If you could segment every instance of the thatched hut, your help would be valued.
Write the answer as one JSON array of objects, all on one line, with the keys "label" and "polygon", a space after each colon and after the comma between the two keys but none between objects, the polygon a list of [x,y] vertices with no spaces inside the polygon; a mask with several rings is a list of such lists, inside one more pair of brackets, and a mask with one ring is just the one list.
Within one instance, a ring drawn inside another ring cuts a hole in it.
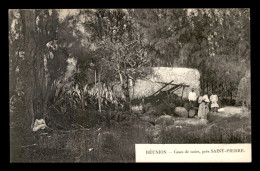
[{"label": "thatched hut", "polygon": [[[188,98],[188,95],[191,90],[191,88],[194,88],[194,90],[198,95],[200,91],[200,74],[198,70],[196,69],[188,68],[184,68],[162,67],[152,67],[153,71],[152,74],[147,76],[146,78],[137,80],[131,91],[131,99],[141,98],[143,97],[147,97],[151,95],[161,88],[164,84],[162,82],[168,83],[172,81],[173,79],[172,83],[176,84],[180,84],[185,83],[183,84],[189,85],[189,87],[185,87],[184,90],[181,88],[174,92],[176,94],[183,97],[184,98]],[[167,90],[171,88],[173,86],[171,85],[170,85],[166,87],[162,90]]]},{"label": "thatched hut", "polygon": [[[191,88],[194,88],[194,90],[198,95],[200,91],[200,74],[198,70],[197,69],[187,68],[162,67],[154,67],[152,68],[153,69],[149,68],[150,75],[149,73],[145,78],[139,79],[137,79],[134,83],[130,80],[130,97],[132,100],[135,99],[139,99],[150,96],[160,89],[164,84],[162,83],[168,83],[172,81],[173,84],[182,84],[182,83],[187,85],[190,87],[181,88],[175,91],[174,93],[184,98],[188,98],[188,95],[191,90]],[[112,87],[108,88],[111,90],[107,91],[107,86],[100,86],[104,88],[102,88],[102,93],[101,93],[103,97],[107,97],[107,94],[111,95],[108,97],[122,97],[123,99],[123,94],[119,83],[114,83]],[[95,95],[98,91],[98,87],[93,87],[91,91],[91,94]],[[163,89],[165,91],[173,87],[173,85],[169,85]]]}]

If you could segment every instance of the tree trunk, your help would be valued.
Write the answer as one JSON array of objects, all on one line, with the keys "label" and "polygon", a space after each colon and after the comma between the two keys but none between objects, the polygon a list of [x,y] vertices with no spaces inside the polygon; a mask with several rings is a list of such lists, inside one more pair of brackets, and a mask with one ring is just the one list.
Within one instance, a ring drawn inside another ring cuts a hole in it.
[{"label": "tree trunk", "polygon": [[47,93],[44,98],[43,103],[43,108],[42,106],[43,110],[43,118],[44,120],[47,114],[48,106],[47,101],[48,103],[48,99],[49,93]]},{"label": "tree trunk", "polygon": [[129,79],[127,75],[125,76],[125,81],[122,85],[123,95],[124,93],[125,99],[125,104],[124,109],[127,111],[129,111],[131,108],[130,91],[129,90]]},{"label": "tree trunk", "polygon": [[[37,53],[35,54],[34,63],[34,79],[35,82],[34,87],[34,112],[37,117],[42,118],[43,118],[45,110],[44,107],[46,102],[45,101],[44,95],[46,87],[45,80],[44,63],[44,59],[41,53],[41,49],[37,49]],[[38,47],[41,48],[43,47]]]},{"label": "tree trunk", "polygon": [[204,93],[204,83],[203,78],[202,76],[200,84],[201,86],[201,91],[199,92],[203,91],[201,92]]},{"label": "tree trunk", "polygon": [[51,83],[55,82],[51,80],[48,80],[48,78],[45,74],[44,78],[43,93],[43,118],[44,120],[46,116],[48,111],[48,101],[51,90]]},{"label": "tree trunk", "polygon": [[126,93],[127,99],[126,103],[127,101],[127,110],[129,110],[131,112],[132,105],[131,104],[130,91],[129,77],[127,77],[127,83],[126,81],[127,85],[127,88]]},{"label": "tree trunk", "polygon": [[207,88],[207,95],[209,91],[208,90],[209,90],[208,79],[206,83]]},{"label": "tree trunk", "polygon": [[82,111],[85,111],[85,105],[84,92],[82,90],[81,95],[81,105]]},{"label": "tree trunk", "polygon": [[31,128],[33,127],[34,117],[34,101],[35,85],[34,64],[36,47],[35,34],[36,29],[35,22],[35,11],[33,10],[22,10],[21,13],[22,24],[24,29],[24,46],[25,50],[26,66],[21,70],[24,70],[25,78],[25,87],[26,106],[28,119],[30,120]]},{"label": "tree trunk", "polygon": [[[97,70],[95,68],[95,81],[94,86],[96,90],[97,86],[96,88],[97,85]],[[99,104],[99,99],[98,102]],[[95,107],[96,109],[96,104]],[[98,93],[99,93],[99,92],[98,91]],[[98,98],[99,98],[99,97],[98,96]]]},{"label": "tree trunk", "polygon": [[232,83],[230,83],[230,90],[231,102],[232,105],[233,96],[232,98],[232,90],[233,86],[232,88]]},{"label": "tree trunk", "polygon": [[97,81],[96,76],[96,69],[95,72],[95,84],[94,84],[96,88],[96,79]]},{"label": "tree trunk", "polygon": [[212,80],[211,87],[211,92],[214,91],[214,84]]},{"label": "tree trunk", "polygon": [[219,83],[217,78],[216,80],[216,85],[215,90],[216,88],[215,92],[218,94],[219,94],[218,90],[219,92]]},{"label": "tree trunk", "polygon": [[99,86],[98,91],[98,108],[100,109],[98,109],[101,114],[102,109],[101,108],[101,83],[100,82],[101,72],[99,72],[98,75],[98,88]]},{"label": "tree trunk", "polygon": [[[31,88],[33,87],[33,81],[29,81],[26,83],[25,94],[25,98],[26,108],[27,114],[28,126],[29,124],[31,128],[33,128],[34,118],[34,112],[33,97],[34,92],[33,92]],[[32,75],[32,74],[33,73],[29,74]]]},{"label": "tree trunk", "polygon": [[121,85],[122,85],[124,81],[122,75],[120,71],[119,72],[119,76]]}]

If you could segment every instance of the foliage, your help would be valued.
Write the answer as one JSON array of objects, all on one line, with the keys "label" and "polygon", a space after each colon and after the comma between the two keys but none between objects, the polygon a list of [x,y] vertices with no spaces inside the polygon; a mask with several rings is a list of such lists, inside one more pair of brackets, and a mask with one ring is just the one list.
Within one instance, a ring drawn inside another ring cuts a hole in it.
[{"label": "foliage", "polygon": [[238,96],[237,100],[236,104],[237,103],[241,102],[243,106],[245,106],[251,108],[251,84],[250,79],[251,79],[250,75],[250,71],[248,70],[243,78],[241,78],[241,79],[238,86]]},{"label": "foliage", "polygon": [[231,91],[236,91],[239,81],[244,73],[246,68],[249,68],[250,37],[249,36],[250,27],[249,22],[250,22],[249,9],[137,9],[133,14],[147,31],[149,36],[148,38],[150,49],[147,54],[156,58],[149,64],[153,66],[166,66],[191,67],[199,69],[201,72],[201,85],[202,91],[208,91],[212,89],[216,90],[218,94],[225,96],[230,96]]},{"label": "foliage", "polygon": [[[35,112],[45,116],[53,102],[55,82],[63,81],[67,89],[61,98],[68,110],[72,105],[64,99],[69,99],[84,111],[90,107],[96,108],[100,105],[104,108],[104,103],[110,103],[102,97],[101,92],[93,96],[87,92],[96,85],[100,90],[104,82],[106,86],[113,86],[115,82],[120,82],[125,97],[124,101],[129,105],[131,101],[129,96],[130,80],[134,83],[136,79],[149,75],[141,69],[148,66],[164,66],[197,68],[201,73],[201,91],[209,93],[212,89],[221,97],[235,97],[238,91],[238,85],[246,70],[250,69],[250,9],[116,9],[81,9],[62,18],[63,10],[9,10],[8,22],[9,32],[9,51],[10,97],[14,96],[11,92],[22,91],[28,99],[31,91],[33,106],[44,105],[39,109],[34,106]],[[34,24],[32,34],[25,29],[26,24]],[[32,20],[25,20],[25,13],[33,15]],[[74,65],[69,66],[69,60],[75,60]],[[28,111],[29,103],[25,105]],[[31,45],[27,44],[30,39]]]},{"label": "foliage", "polygon": [[[11,154],[13,161],[40,162],[135,162],[135,144],[155,143],[178,144],[192,143],[199,144],[203,143],[207,144],[214,143],[251,143],[251,133],[250,121],[246,119],[242,120],[237,117],[230,117],[227,123],[224,118],[219,117],[218,119],[209,119],[210,123],[207,127],[197,126],[174,128],[170,130],[163,128],[157,142],[155,142],[152,136],[147,131],[147,127],[142,127],[141,123],[135,120],[124,124],[119,124],[114,127],[109,128],[105,126],[101,126],[96,129],[65,132],[60,131],[49,134],[50,138],[46,138],[36,139],[37,146],[29,147],[21,151],[17,151]],[[214,124],[219,124],[219,127],[214,127]],[[237,128],[241,128],[243,130],[234,130]],[[16,136],[12,134],[14,138]]]},{"label": "foliage", "polygon": [[129,79],[135,81],[141,75],[137,73],[140,70],[134,70],[137,68],[144,67],[148,62],[146,47],[147,42],[145,38],[144,30],[141,29],[139,25],[129,14],[127,10],[105,10],[102,9],[92,12],[88,10],[83,13],[92,19],[90,20],[86,20],[85,25],[86,30],[90,30],[91,38],[94,42],[94,50],[100,60],[96,63],[100,74],[102,73],[102,81],[107,82],[120,81],[125,97],[125,101],[129,104]]},{"label": "foliage", "polygon": [[[250,35],[250,9],[211,9],[112,9],[48,10],[44,9],[36,10],[9,10],[8,20],[9,38],[9,71],[10,135],[10,157],[13,162],[134,162],[134,144],[139,143],[251,143],[251,125],[250,120],[237,117],[231,117],[225,120],[221,118],[208,118],[209,125],[205,127],[191,127],[175,128],[171,130],[163,129],[156,141],[153,136],[147,133],[147,126],[153,126],[136,120],[137,115],[127,110],[131,107],[130,90],[137,79],[145,77],[151,73],[148,67],[184,67],[197,69],[201,72],[200,87],[204,94],[214,90],[218,95],[224,107],[230,100],[232,105],[237,93],[237,100],[245,102],[247,106],[251,106],[250,85]],[[151,99],[146,100],[160,106],[153,111],[146,106],[153,113],[160,115],[164,113],[171,114],[175,106],[181,106],[188,107],[187,100],[172,96],[165,99],[165,94],[158,94],[163,100]],[[32,132],[27,124],[33,124],[36,116],[44,118],[51,131],[47,135]],[[119,83],[124,94],[124,99],[117,98],[112,93],[112,100],[108,100],[105,91],[112,91],[108,87]],[[97,89],[97,93],[90,93],[93,88]],[[125,109],[120,108],[120,104],[125,104]],[[132,103],[140,104],[138,100]]]}]

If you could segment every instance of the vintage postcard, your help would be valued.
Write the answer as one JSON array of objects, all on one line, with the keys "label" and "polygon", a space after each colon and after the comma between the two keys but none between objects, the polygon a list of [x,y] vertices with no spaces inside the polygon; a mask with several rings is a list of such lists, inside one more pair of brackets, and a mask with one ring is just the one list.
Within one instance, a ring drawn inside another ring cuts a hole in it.
[{"label": "vintage postcard", "polygon": [[10,128],[10,163],[33,163],[37,162],[52,163],[112,163],[211,163],[241,162],[247,163],[252,161],[251,138],[251,119],[250,16],[250,8],[170,8],[168,9],[9,9],[8,14],[9,42],[9,80]]}]

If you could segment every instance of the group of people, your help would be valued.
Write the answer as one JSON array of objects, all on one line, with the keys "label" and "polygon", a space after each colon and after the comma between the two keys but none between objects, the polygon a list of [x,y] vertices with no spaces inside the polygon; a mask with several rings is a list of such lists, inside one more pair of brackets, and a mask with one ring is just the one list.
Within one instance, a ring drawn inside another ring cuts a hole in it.
[{"label": "group of people", "polygon": [[[191,108],[193,109],[195,106],[197,102],[199,105],[197,116],[198,119],[207,119],[207,115],[211,109],[212,112],[217,112],[218,108],[219,108],[218,101],[218,97],[213,91],[212,93],[210,97],[211,98],[208,98],[208,94],[203,94],[201,91],[200,96],[197,97],[197,95],[194,91],[194,88],[192,88],[191,92],[189,94],[188,99],[190,103]],[[209,103],[211,102],[211,104]],[[210,104],[210,107],[209,105]]]}]

